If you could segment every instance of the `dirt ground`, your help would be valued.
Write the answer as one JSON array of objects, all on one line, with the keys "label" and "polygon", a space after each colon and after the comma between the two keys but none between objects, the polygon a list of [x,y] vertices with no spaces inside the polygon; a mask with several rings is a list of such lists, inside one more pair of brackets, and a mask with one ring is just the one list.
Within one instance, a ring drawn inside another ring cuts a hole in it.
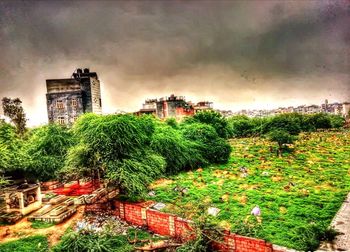
[{"label": "dirt ground", "polygon": [[64,233],[68,227],[75,223],[83,217],[84,210],[84,206],[77,207],[77,212],[72,216],[63,222],[58,224],[51,227],[39,229],[35,229],[31,227],[31,222],[24,218],[14,225],[10,225],[0,226],[0,243],[6,242],[33,235],[43,235],[47,236],[50,246],[57,244],[60,238]]}]

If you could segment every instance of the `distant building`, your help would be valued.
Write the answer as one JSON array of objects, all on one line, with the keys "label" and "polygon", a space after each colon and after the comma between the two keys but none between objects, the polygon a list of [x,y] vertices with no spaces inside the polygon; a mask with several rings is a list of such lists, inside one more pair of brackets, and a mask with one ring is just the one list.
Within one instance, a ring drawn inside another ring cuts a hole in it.
[{"label": "distant building", "polygon": [[157,103],[157,99],[150,99],[146,100],[142,107],[143,108],[139,111],[134,114],[140,115],[141,114],[151,114],[156,115]]},{"label": "distant building", "polygon": [[50,123],[53,122],[64,125],[71,125],[82,113],[92,112],[98,114],[102,114],[102,105],[100,89],[100,82],[96,73],[97,72],[90,72],[88,68],[83,69],[78,69],[73,73],[71,78],[65,79],[50,79],[46,80],[47,92],[46,96],[47,102],[48,119]]},{"label": "distant building", "polygon": [[212,110],[213,108],[213,102],[205,101],[201,101],[203,102],[198,102],[197,104],[193,106],[195,111],[195,113],[202,111],[208,110]]},{"label": "distant building", "polygon": [[164,97],[159,99],[150,99],[146,100],[141,109],[138,112],[134,113],[138,115],[145,114],[153,114],[158,117],[162,119],[172,117],[178,119],[188,116],[193,115],[199,111],[208,110],[213,110],[213,103],[206,101],[195,104],[191,102],[186,101],[185,97],[181,96],[176,96],[173,94],[168,97]]},{"label": "distant building", "polygon": [[350,102],[344,102],[342,106],[342,115],[347,119],[349,119],[350,115],[349,116],[350,108]]},{"label": "distant building", "polygon": [[173,117],[178,119],[187,116],[194,115],[194,111],[195,112],[193,107],[190,103],[186,102],[185,98],[182,96],[175,96],[173,93],[170,97],[160,98],[160,99],[156,104],[156,114],[160,119],[164,118]]}]

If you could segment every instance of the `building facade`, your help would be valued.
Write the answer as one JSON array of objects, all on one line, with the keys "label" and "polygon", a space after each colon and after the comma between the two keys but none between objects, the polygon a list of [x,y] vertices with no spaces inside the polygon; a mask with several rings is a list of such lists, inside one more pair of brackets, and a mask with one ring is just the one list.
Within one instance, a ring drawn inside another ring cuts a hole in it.
[{"label": "building facade", "polygon": [[73,73],[71,78],[65,79],[50,79],[46,80],[47,92],[46,96],[47,100],[47,107],[49,123],[57,123],[63,125],[72,125],[81,114],[91,112],[98,114],[102,114],[102,104],[100,88],[100,82],[96,73],[97,72],[90,72],[88,68],[83,69],[78,69]]}]

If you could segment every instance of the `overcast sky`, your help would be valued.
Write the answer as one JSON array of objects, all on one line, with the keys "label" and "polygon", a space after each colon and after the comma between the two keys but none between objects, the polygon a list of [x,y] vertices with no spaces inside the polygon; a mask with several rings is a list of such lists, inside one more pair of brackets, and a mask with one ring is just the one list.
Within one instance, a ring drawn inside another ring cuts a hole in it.
[{"label": "overcast sky", "polygon": [[0,71],[0,96],[21,97],[31,126],[47,122],[46,101],[46,79],[70,77],[74,69],[87,67],[97,72],[102,84],[102,99],[104,112],[109,113],[117,110],[132,111],[138,110],[146,98],[155,98],[172,94],[181,95],[192,101],[213,100],[215,108],[237,110],[244,108],[271,108],[281,106],[308,104],[319,104],[326,98],[330,101],[350,101],[349,49],[350,39],[350,4],[347,0],[328,1],[324,0],[310,1],[303,0],[263,1],[136,1],[29,1],[1,0],[0,5],[0,46],[1,50]]}]

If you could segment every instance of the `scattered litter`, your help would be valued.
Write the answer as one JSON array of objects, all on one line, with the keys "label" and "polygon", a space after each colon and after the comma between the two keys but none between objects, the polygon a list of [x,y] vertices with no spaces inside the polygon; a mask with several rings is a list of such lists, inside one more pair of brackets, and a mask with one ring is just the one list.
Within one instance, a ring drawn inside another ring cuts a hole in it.
[{"label": "scattered litter", "polygon": [[220,211],[220,209],[213,207],[209,207],[208,210],[208,214],[213,216],[217,216]]},{"label": "scattered litter", "polygon": [[261,211],[259,207],[260,206],[255,206],[251,212],[252,215],[256,216],[260,216],[261,215]]},{"label": "scattered litter", "polygon": [[166,204],[162,203],[157,203],[151,207],[156,210],[160,210],[166,207]]},{"label": "scattered litter", "polygon": [[152,197],[156,196],[156,195],[155,191],[151,191],[147,194]]},{"label": "scattered litter", "polygon": [[269,172],[265,171],[263,173],[262,171],[262,176],[269,176],[270,175]]}]

